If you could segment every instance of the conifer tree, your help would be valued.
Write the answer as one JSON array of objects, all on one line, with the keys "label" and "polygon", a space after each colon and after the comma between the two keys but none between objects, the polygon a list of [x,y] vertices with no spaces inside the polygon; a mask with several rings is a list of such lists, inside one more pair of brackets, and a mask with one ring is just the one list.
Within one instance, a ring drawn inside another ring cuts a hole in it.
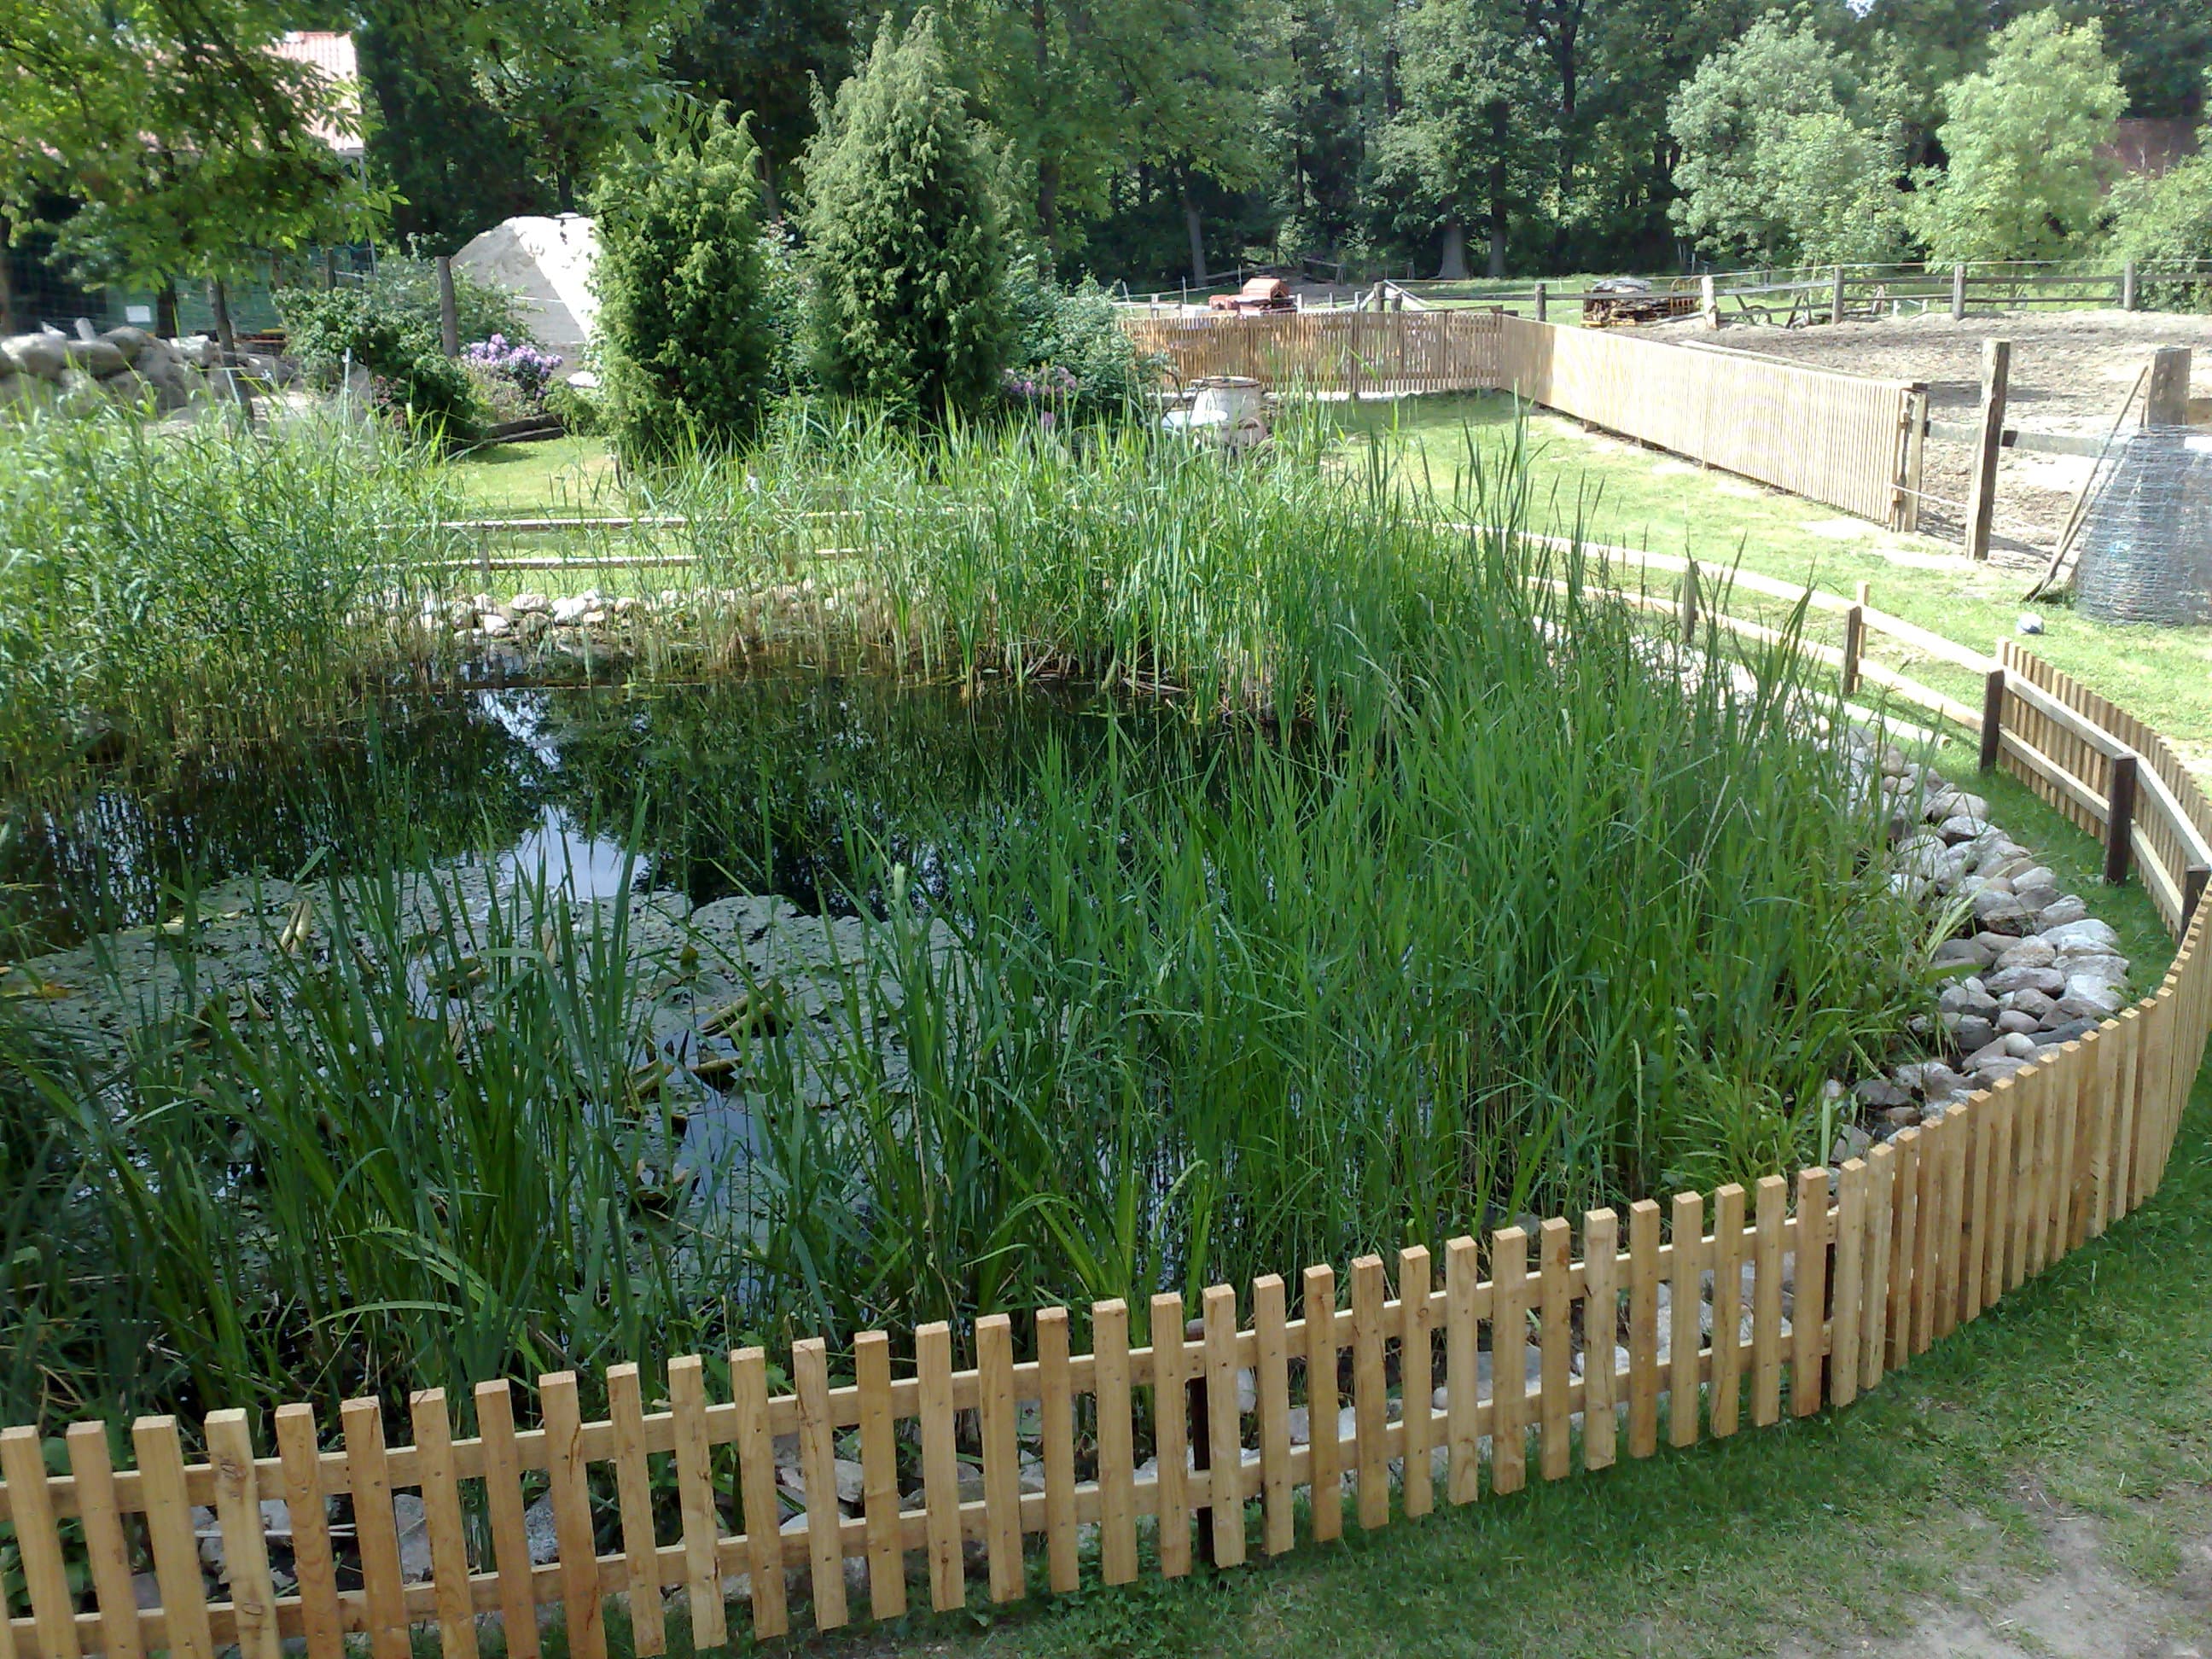
[{"label": "conifer tree", "polygon": [[934,16],[926,9],[898,36],[885,24],[864,70],[842,86],[807,153],[805,216],[815,292],[812,325],[818,372],[830,389],[929,418],[977,408],[996,391],[1009,343],[1010,324],[1003,280],[1002,214],[993,185],[988,137],[967,115],[945,66]]},{"label": "conifer tree", "polygon": [[729,120],[726,106],[717,108],[701,143],[665,137],[649,151],[630,155],[610,168],[594,196],[599,253],[593,280],[600,301],[598,326],[610,416],[617,446],[629,459],[653,460],[694,441],[711,447],[742,443],[753,434],[767,404],[775,345],[765,298],[755,204],[758,188],[755,149],[745,128]]}]

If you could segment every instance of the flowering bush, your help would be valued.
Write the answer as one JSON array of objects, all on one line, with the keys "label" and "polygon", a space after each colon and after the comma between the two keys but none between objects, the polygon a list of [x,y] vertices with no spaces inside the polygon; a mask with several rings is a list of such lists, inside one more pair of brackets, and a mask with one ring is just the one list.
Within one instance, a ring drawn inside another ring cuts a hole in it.
[{"label": "flowering bush", "polygon": [[1074,406],[1081,386],[1075,375],[1064,366],[1054,364],[1005,372],[1001,389],[1006,398],[1015,405],[1036,410],[1039,424],[1049,428],[1055,424],[1059,414]]},{"label": "flowering bush", "polygon": [[502,333],[496,332],[466,347],[463,356],[471,368],[493,379],[510,384],[532,411],[541,410],[553,373],[562,364],[562,357],[524,341],[509,342]]}]

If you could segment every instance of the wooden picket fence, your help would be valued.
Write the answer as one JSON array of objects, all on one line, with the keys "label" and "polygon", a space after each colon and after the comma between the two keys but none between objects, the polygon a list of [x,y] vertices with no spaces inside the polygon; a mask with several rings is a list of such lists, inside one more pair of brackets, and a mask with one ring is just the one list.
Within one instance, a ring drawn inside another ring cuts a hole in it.
[{"label": "wooden picket fence", "polygon": [[1158,355],[1182,384],[1210,376],[1243,376],[1277,387],[1358,395],[1495,389],[1499,384],[1498,316],[1472,310],[1365,313],[1340,310],[1239,315],[1148,316],[1124,311],[1121,323],[1141,352]]},{"label": "wooden picket fence", "polygon": [[[1629,1206],[1625,1235],[1612,1209],[1448,1242],[1441,1268],[1422,1247],[1351,1263],[1348,1302],[1330,1266],[1206,1291],[1193,1334],[1180,1297],[1094,1303],[1080,1322],[1062,1307],[976,1321],[971,1368],[954,1369],[954,1332],[933,1323],[901,1357],[879,1332],[852,1339],[850,1382],[834,1384],[823,1340],[795,1344],[781,1394],[758,1347],[730,1354],[722,1399],[698,1356],[668,1362],[664,1401],[634,1364],[608,1368],[605,1419],[585,1421],[574,1373],[540,1379],[536,1426],[520,1426],[507,1384],[479,1386],[465,1437],[441,1390],[413,1396],[407,1445],[392,1446],[376,1401],[348,1402],[331,1440],[307,1404],[275,1412],[273,1456],[244,1412],[211,1413],[193,1462],[174,1418],[144,1417],[131,1427],[132,1468],[114,1468],[106,1425],[78,1423],[64,1437],[66,1474],[49,1474],[36,1429],[0,1432],[0,1521],[13,1534],[29,1610],[0,1607],[21,1659],[279,1655],[295,1638],[313,1659],[340,1659],[357,1635],[374,1659],[409,1659],[412,1630],[434,1625],[447,1659],[474,1659],[479,1615],[499,1614],[515,1659],[537,1659],[538,1610],[559,1605],[574,1659],[604,1659],[605,1597],[624,1596],[637,1654],[665,1651],[667,1593],[682,1591],[697,1644],[727,1640],[733,1603],[763,1638],[792,1628],[794,1585],[819,1630],[848,1623],[860,1583],[873,1617],[968,1602],[968,1552],[980,1550],[991,1601],[1023,1597],[1035,1565],[1054,1592],[1101,1580],[1187,1574],[1201,1553],[1222,1568],[1340,1536],[1346,1513],[1364,1529],[1614,1462],[1849,1403],[1892,1370],[2138,1206],[2157,1191],[2212,1020],[2212,952],[2203,905],[2172,919],[2182,946],[2156,993],[1984,1093],[1840,1166]],[[2046,665],[2013,650],[2004,672],[2033,696],[1997,702],[2018,741],[2006,763],[2033,778],[2088,723],[2163,767],[2166,746]],[[428,1577],[406,1578],[393,1498],[418,1493],[430,1556]],[[263,1501],[289,1506],[293,1583],[280,1592],[264,1534]],[[524,1481],[549,1492],[558,1553],[532,1564]],[[857,1430],[860,1515],[838,1503],[841,1432]],[[786,1518],[775,1449],[793,1436],[804,1491]],[[2199,841],[2212,827],[2203,796],[2178,778],[2170,793]],[[225,1589],[209,1598],[200,1543],[220,1534]],[[342,1588],[331,1500],[355,1538]],[[601,1552],[594,1507],[611,1504],[620,1547]],[[150,1562],[156,1605],[140,1606],[139,1563]]]}]

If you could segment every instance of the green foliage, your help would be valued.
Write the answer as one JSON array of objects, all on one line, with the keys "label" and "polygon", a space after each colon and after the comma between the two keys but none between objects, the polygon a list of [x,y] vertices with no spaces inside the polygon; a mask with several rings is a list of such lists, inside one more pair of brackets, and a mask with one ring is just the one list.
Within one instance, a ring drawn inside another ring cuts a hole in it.
[{"label": "green foliage", "polygon": [[2124,106],[2124,96],[2095,20],[2069,27],[2054,10],[2031,12],[2004,28],[1993,41],[1987,69],[1954,82],[1944,92],[1948,114],[1939,136],[1949,160],[1946,171],[1923,173],[1909,216],[1914,229],[1936,260],[2049,258],[2080,250],[2096,234],[2105,212],[2104,190],[2112,166],[2097,154]]},{"label": "green foliage", "polygon": [[630,155],[610,168],[593,198],[600,253],[592,278],[599,297],[599,362],[609,427],[623,453],[634,460],[661,459],[696,444],[720,446],[744,442],[757,426],[771,387],[776,344],[765,299],[755,200],[757,189],[754,148],[744,128],[717,110],[702,142],[665,137],[649,150]]},{"label": "green foliage", "polygon": [[1056,400],[1055,407],[1079,416],[1121,413],[1140,407],[1157,379],[1157,364],[1139,356],[1126,331],[1121,327],[1109,297],[1089,281],[1070,289],[1059,284],[1030,258],[1015,262],[1006,278],[1008,302],[1016,332],[1011,365],[1033,380],[1058,370],[1073,390]]},{"label": "green foliage", "polygon": [[55,225],[58,252],[104,279],[151,285],[179,272],[222,278],[251,269],[261,254],[325,240],[348,240],[370,228],[383,198],[362,185],[317,131],[346,123],[345,90],[309,67],[280,59],[269,49],[289,25],[288,13],[270,0],[52,0],[52,3],[0,7],[0,216],[36,222],[59,201],[77,205]]},{"label": "green foliage", "polygon": [[[2112,252],[2147,264],[2212,261],[2212,154],[2201,154],[2186,160],[2159,179],[2131,174],[2117,183],[2108,203],[2113,222]],[[2146,283],[2144,298],[2161,308],[2212,309],[2212,271],[2195,283]]]},{"label": "green foliage", "polygon": [[826,386],[838,393],[885,402],[928,420],[978,409],[995,392],[1010,340],[1002,270],[1001,207],[990,184],[989,147],[965,114],[959,89],[951,82],[933,15],[925,10],[901,33],[884,25],[864,70],[843,85],[808,151],[806,227],[814,289],[812,325],[816,360]]},{"label": "green foliage", "polygon": [[1903,240],[1902,146],[1884,90],[1867,87],[1845,56],[1808,26],[1787,27],[1779,14],[1760,20],[1737,41],[1708,57],[1676,94],[1668,111],[1669,129],[1682,151],[1674,178],[1683,194],[1672,210],[1675,225],[1706,248],[1725,257],[1754,256],[1771,262],[1878,260],[1897,257]]},{"label": "green foliage", "polygon": [[[280,290],[276,297],[293,347],[311,378],[327,388],[339,384],[348,362],[371,375],[378,400],[410,424],[456,441],[475,436],[489,418],[483,396],[459,362],[444,356],[434,289],[419,283],[396,261],[386,261],[382,271],[365,283],[325,289],[304,288]],[[469,304],[462,307],[463,277],[456,272],[456,306],[472,323],[514,314],[514,306],[502,291],[469,283]]]}]

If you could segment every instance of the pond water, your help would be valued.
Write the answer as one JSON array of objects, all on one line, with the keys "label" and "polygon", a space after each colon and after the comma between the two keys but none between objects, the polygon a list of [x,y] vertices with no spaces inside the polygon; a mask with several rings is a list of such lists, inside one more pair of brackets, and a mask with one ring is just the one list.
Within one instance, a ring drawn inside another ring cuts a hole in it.
[{"label": "pond water", "polygon": [[0,961],[175,915],[185,890],[250,874],[284,881],[439,861],[489,861],[499,878],[541,879],[583,900],[609,896],[624,882],[705,902],[737,892],[781,896],[805,911],[844,914],[874,899],[860,873],[887,853],[927,888],[941,881],[946,840],[971,814],[1008,811],[1040,757],[1054,750],[1079,770],[1109,741],[1188,728],[1170,713],[1114,702],[1084,687],[1016,690],[988,684],[977,696],[872,675],[794,672],[677,686],[490,690],[374,706],[354,731],[292,747],[198,760],[163,777],[111,771],[76,792],[0,804]]}]

